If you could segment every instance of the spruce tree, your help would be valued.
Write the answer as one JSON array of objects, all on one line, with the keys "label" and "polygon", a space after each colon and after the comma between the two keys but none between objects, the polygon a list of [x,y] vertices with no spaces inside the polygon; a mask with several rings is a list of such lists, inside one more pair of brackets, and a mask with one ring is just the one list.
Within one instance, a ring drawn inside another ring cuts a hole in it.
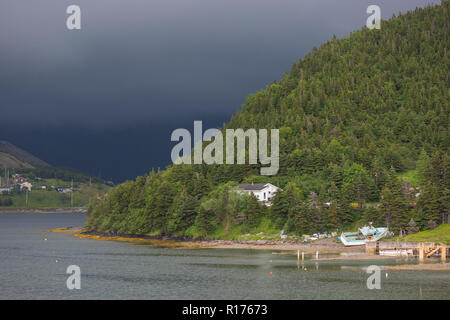
[{"label": "spruce tree", "polygon": [[436,186],[435,186],[430,182],[428,182],[419,199],[416,206],[416,212],[419,220],[418,223],[421,229],[428,229],[429,221],[433,221],[438,224],[440,220],[439,207],[440,207],[439,200],[439,194]]}]

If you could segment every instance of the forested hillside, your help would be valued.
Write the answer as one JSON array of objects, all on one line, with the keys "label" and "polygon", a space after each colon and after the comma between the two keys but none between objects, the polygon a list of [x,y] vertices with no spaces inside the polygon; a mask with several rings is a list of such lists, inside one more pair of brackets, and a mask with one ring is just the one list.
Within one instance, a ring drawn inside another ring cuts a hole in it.
[{"label": "forested hillside", "polygon": [[[283,229],[292,235],[346,229],[372,220],[377,225],[387,225],[396,233],[407,233],[412,218],[420,230],[432,228],[448,218],[449,189],[448,168],[449,61],[448,57],[449,1],[443,1],[441,5],[419,9],[383,22],[380,30],[361,29],[342,39],[332,39],[294,64],[281,81],[272,83],[264,90],[248,96],[245,103],[224,128],[280,128],[280,171],[276,177],[258,176],[258,165],[173,165],[161,172],[154,172],[118,186],[90,207],[86,230],[91,231],[148,234],[170,234],[194,237],[232,237],[239,233],[276,232]],[[232,187],[242,182],[270,182],[282,188],[271,207],[264,206],[254,197],[237,194]]]}]

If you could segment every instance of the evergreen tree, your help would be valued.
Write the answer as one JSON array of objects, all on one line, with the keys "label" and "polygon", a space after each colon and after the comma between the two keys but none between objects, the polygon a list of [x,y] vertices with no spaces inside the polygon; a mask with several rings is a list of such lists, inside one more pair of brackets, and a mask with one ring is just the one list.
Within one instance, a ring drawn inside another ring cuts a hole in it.
[{"label": "evergreen tree", "polygon": [[246,223],[247,230],[251,230],[257,226],[259,221],[262,214],[262,211],[261,206],[258,200],[255,195],[251,194],[248,200],[248,204],[245,225]]},{"label": "evergreen tree", "polygon": [[271,207],[271,216],[277,228],[282,228],[287,221],[289,216],[289,209],[294,206],[294,204],[298,201],[299,197],[299,193],[294,183],[289,183],[283,191],[277,193],[273,199],[273,203]]},{"label": "evergreen tree", "polygon": [[344,224],[351,222],[353,219],[353,209],[351,204],[353,200],[354,194],[353,196],[354,190],[354,189],[352,185],[347,183],[348,184],[344,184],[340,193],[339,201],[339,205],[337,209],[339,219],[341,228],[342,228]]},{"label": "evergreen tree", "polygon": [[423,148],[419,156],[416,166],[421,186],[426,186],[427,181],[429,180],[431,175],[430,172],[429,168],[430,164],[430,159],[424,149]]},{"label": "evergreen tree", "polygon": [[214,226],[212,222],[213,213],[209,210],[205,209],[201,207],[197,216],[196,215],[195,224],[199,233],[200,234],[204,237],[207,237],[209,233],[210,233],[214,230]]},{"label": "evergreen tree", "polygon": [[338,207],[339,191],[336,185],[335,185],[333,181],[329,190],[330,203],[328,213],[328,227],[331,231],[331,229],[335,229],[341,226],[341,225],[338,213]]},{"label": "evergreen tree", "polygon": [[416,214],[418,218],[418,224],[421,230],[428,229],[429,221],[433,221],[437,224],[440,220],[439,207],[440,207],[439,200],[439,194],[436,186],[429,182],[423,191],[420,197],[416,207]]}]

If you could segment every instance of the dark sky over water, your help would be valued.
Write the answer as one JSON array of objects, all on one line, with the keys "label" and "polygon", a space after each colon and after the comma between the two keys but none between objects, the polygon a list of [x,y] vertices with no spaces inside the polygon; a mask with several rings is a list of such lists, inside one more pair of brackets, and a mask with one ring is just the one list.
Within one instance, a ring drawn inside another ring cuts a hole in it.
[{"label": "dark sky over water", "polygon": [[[8,140],[54,165],[69,166],[118,182],[146,172],[152,168],[169,164],[171,147],[170,133],[179,126],[192,130],[194,120],[204,120],[204,128],[221,126],[239,108],[248,94],[262,89],[273,80],[279,80],[294,62],[333,36],[342,37],[364,26],[367,18],[366,9],[370,3],[379,5],[384,19],[390,18],[393,14],[440,1],[433,0],[270,0],[127,0],[87,0],[67,1],[45,0],[34,1],[16,0],[2,0],[0,4],[0,140]],[[67,7],[71,4],[80,5],[82,12],[82,30],[68,31],[65,25]]]}]

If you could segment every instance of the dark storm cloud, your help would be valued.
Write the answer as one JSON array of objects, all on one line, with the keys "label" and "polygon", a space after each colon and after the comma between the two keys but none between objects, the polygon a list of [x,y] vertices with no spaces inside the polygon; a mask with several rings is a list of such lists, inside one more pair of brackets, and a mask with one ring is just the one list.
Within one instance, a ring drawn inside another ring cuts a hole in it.
[{"label": "dark storm cloud", "polygon": [[[170,140],[171,131],[180,127],[192,130],[193,120],[204,120],[204,129],[221,126],[239,108],[248,94],[263,88],[274,80],[279,80],[294,62],[333,36],[342,37],[364,26],[367,18],[366,10],[369,4],[380,5],[383,19],[434,1],[424,0],[167,0],[0,0],[0,140],[7,140],[32,153],[53,165],[71,167],[118,182],[148,172],[152,168],[163,167],[170,163],[170,151],[174,144]],[[66,30],[66,8],[73,3],[82,8],[82,31]]]},{"label": "dark storm cloud", "polygon": [[[102,125],[141,121],[152,122],[170,121],[175,117],[216,116],[225,120],[240,106],[247,94],[263,88],[273,80],[278,80],[291,64],[310,51],[313,45],[319,45],[335,34],[339,37],[363,26],[367,18],[366,9],[369,4],[379,4],[383,18],[390,18],[392,14],[434,2],[423,0],[394,0],[384,1],[346,0],[271,0],[158,0],[154,1],[134,0],[106,0],[48,1],[1,0],[0,9],[0,90],[1,122],[28,124],[75,123]],[[82,31],[68,31],[65,26],[67,6],[74,3],[82,8]]]}]

